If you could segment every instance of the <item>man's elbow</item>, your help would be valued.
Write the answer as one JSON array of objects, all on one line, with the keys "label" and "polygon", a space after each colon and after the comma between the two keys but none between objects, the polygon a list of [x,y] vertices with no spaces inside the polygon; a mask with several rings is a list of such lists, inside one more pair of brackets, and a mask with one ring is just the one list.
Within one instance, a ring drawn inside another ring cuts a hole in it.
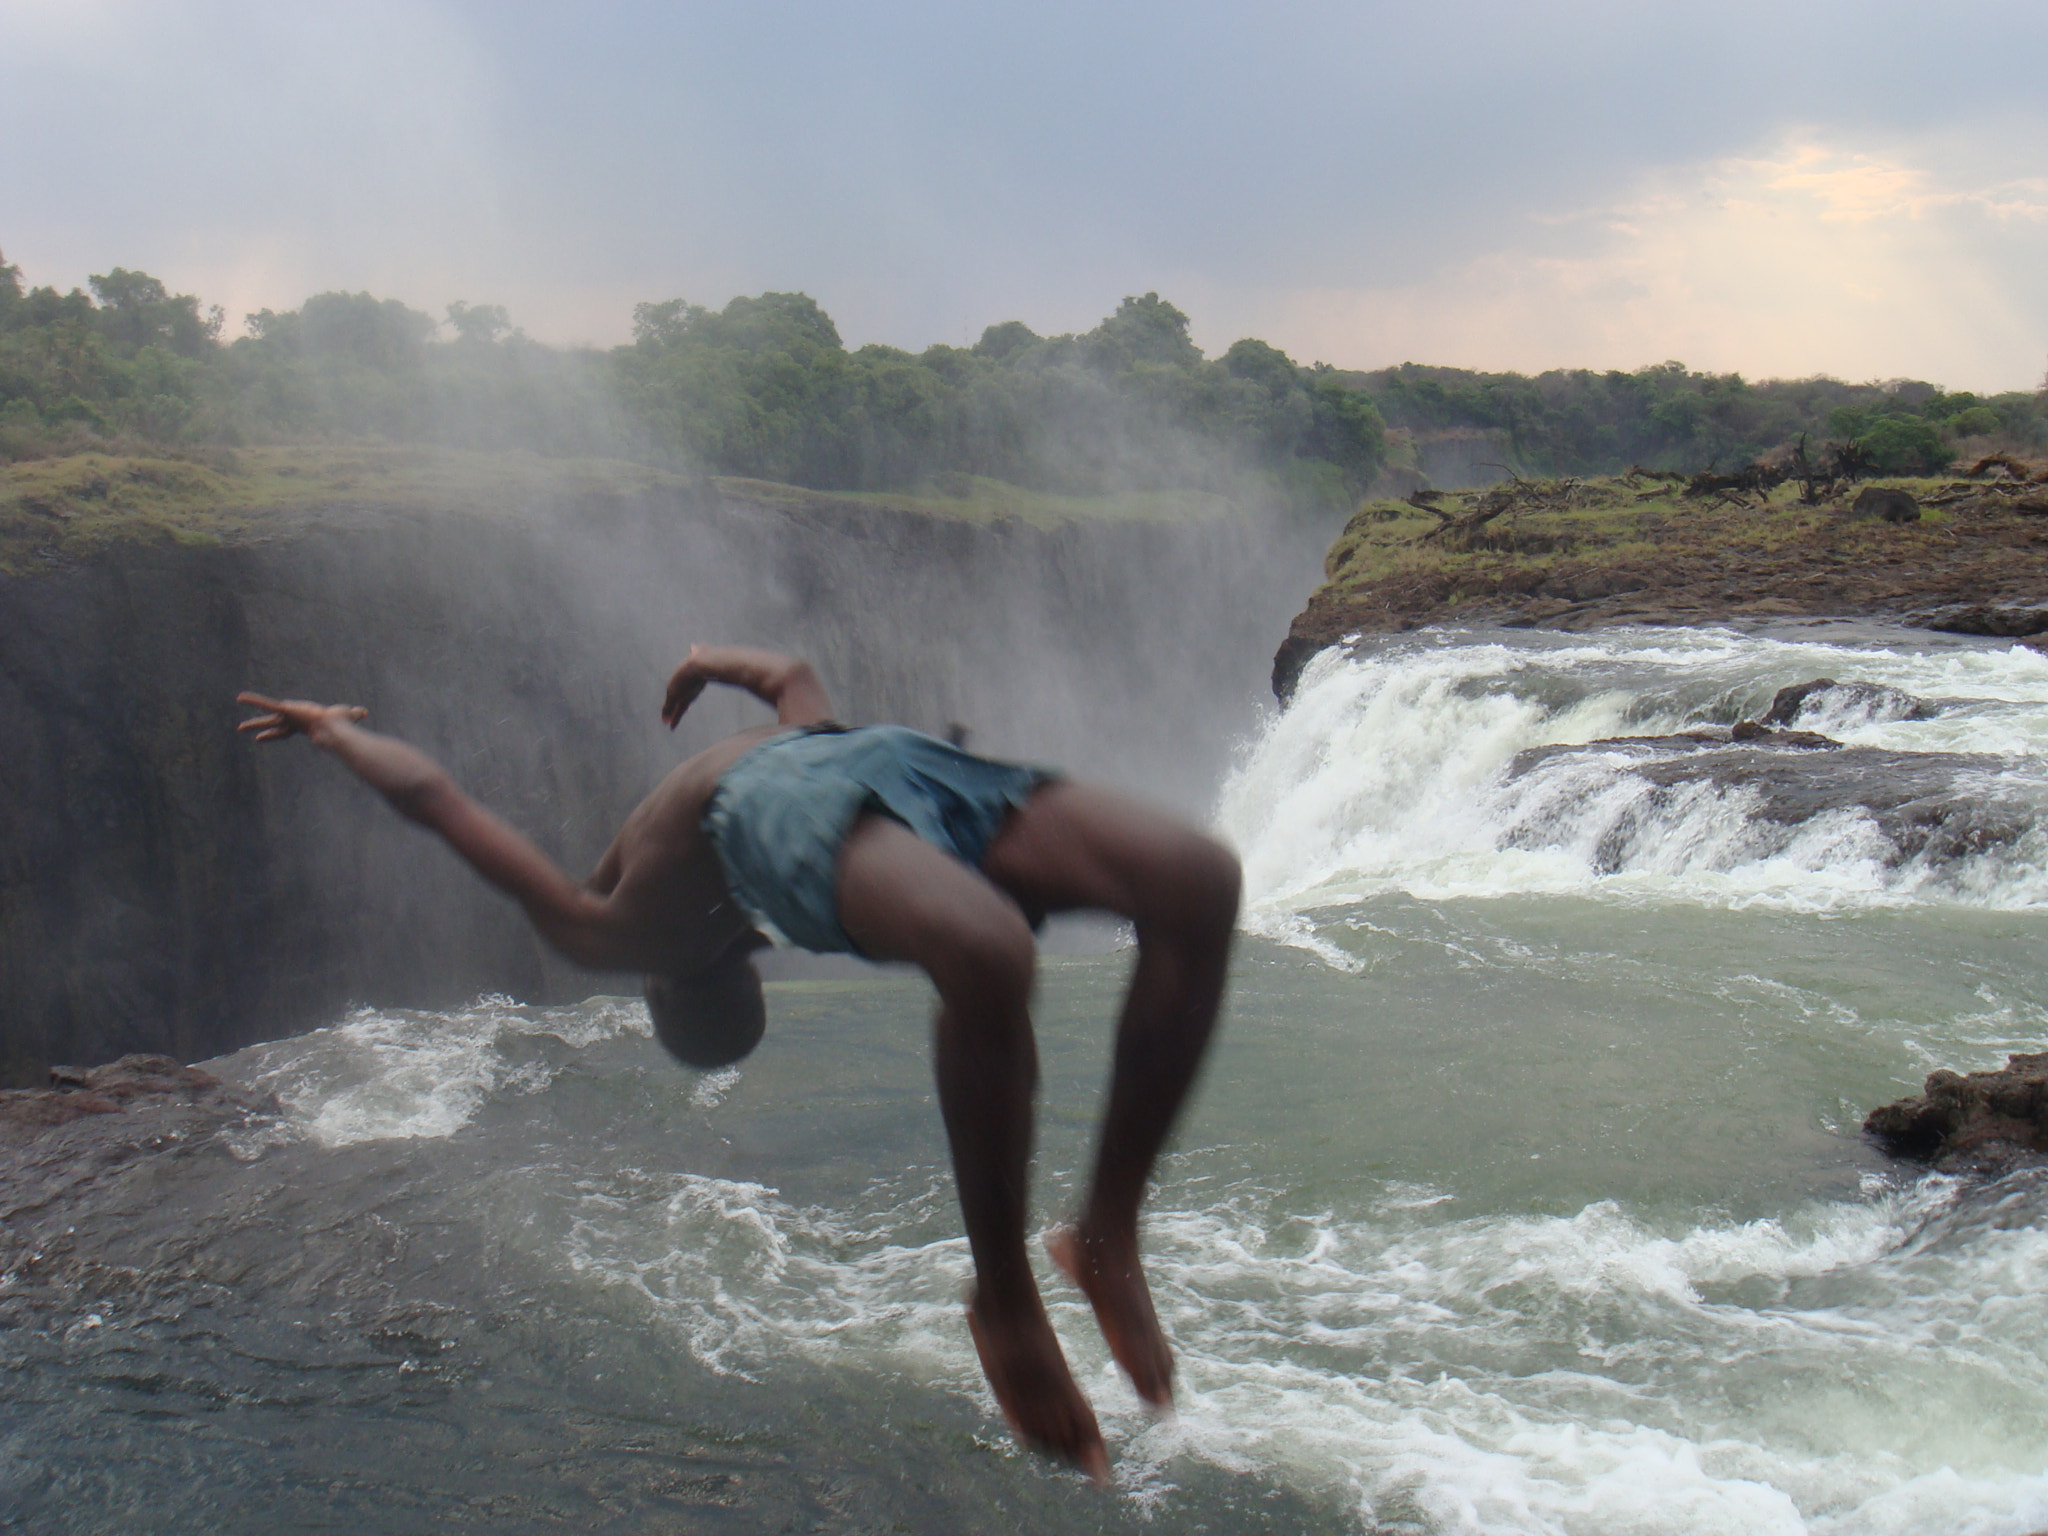
[{"label": "man's elbow", "polygon": [[779,720],[786,724],[806,724],[828,719],[832,716],[832,705],[821,678],[808,661],[795,657],[790,662],[776,690],[775,700]]},{"label": "man's elbow", "polygon": [[806,659],[792,657],[785,671],[778,694],[785,697],[795,692],[810,690],[822,690],[822,683],[818,673]]}]

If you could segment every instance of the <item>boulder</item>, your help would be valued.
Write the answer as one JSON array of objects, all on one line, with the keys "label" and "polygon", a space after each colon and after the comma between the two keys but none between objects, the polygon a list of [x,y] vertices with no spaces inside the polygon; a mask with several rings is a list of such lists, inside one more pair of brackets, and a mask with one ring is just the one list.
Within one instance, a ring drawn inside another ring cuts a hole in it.
[{"label": "boulder", "polygon": [[1808,706],[1860,709],[1867,719],[1928,719],[1942,712],[1940,706],[1893,688],[1859,681],[1839,682],[1828,677],[1778,689],[1769,708],[1758,719],[1765,726],[1793,726]]},{"label": "boulder", "polygon": [[1973,604],[1958,604],[1931,610],[1916,616],[1916,622],[1922,627],[1936,631],[2006,638],[2020,638],[2048,631],[2048,606]]},{"label": "boulder", "polygon": [[1880,1107],[1867,1116],[1863,1129],[1893,1155],[1926,1162],[1945,1172],[1994,1172],[2048,1152],[2048,1054],[2011,1054],[2004,1069],[1963,1075],[1940,1069],[1926,1077],[1923,1094]]},{"label": "boulder", "polygon": [[1922,515],[1919,503],[1909,492],[1898,488],[1872,486],[1864,488],[1852,505],[1852,515],[1897,524],[1918,522]]},{"label": "boulder", "polygon": [[1662,795],[1700,785],[1746,792],[1746,814],[1753,820],[1791,828],[1828,813],[1859,807],[1891,845],[1890,863],[1923,857],[1937,864],[2010,846],[2048,819],[2048,800],[2024,786],[2008,786],[1991,795],[1983,785],[2007,765],[1996,755],[1917,752],[1846,746],[1813,732],[1770,730],[1751,721],[1732,728],[1706,727],[1672,735],[1611,738],[1584,744],[1552,744],[1524,750],[1510,761],[1505,777],[1514,780],[1563,760],[1598,758],[1611,770],[1640,778]]}]

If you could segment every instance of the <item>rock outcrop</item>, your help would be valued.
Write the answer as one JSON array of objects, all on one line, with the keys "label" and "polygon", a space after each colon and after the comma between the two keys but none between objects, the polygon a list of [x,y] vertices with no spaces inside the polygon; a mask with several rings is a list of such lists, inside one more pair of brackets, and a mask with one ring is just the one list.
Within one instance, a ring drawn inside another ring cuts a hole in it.
[{"label": "rock outcrop", "polygon": [[1899,488],[1874,486],[1863,489],[1852,504],[1853,515],[1894,524],[1914,523],[1920,520],[1922,512],[1919,502],[1911,493]]},{"label": "rock outcrop", "polygon": [[1488,525],[1486,537],[1455,553],[1425,542],[1446,512],[1384,503],[1362,507],[1325,557],[1325,582],[1298,613],[1272,661],[1272,689],[1286,703],[1309,658],[1348,637],[1393,634],[1436,624],[1588,630],[1606,626],[1781,622],[1799,618],[1870,619],[1960,633],[2020,638],[2048,633],[2048,503],[1971,484],[1919,498],[1899,487],[1867,487],[1861,511],[1846,504],[1806,507],[1778,502],[1741,507],[1684,499],[1624,480],[1572,484],[1573,509],[1560,513],[1538,509]]},{"label": "rock outcrop", "polygon": [[1913,720],[1931,718],[1943,712],[1940,704],[1882,685],[1858,681],[1839,682],[1831,678],[1821,678],[1779,689],[1770,706],[1757,720],[1763,726],[1792,727],[1804,716],[1854,714],[1866,720]]},{"label": "rock outcrop", "polygon": [[1929,1163],[1942,1172],[1995,1173],[2048,1155],[2048,1054],[2013,1054],[2003,1069],[1964,1075],[1941,1069],[1926,1077],[1923,1094],[1880,1107],[1865,1118],[1864,1129],[1894,1155]]},{"label": "rock outcrop", "polygon": [[1772,729],[1744,721],[1732,728],[1708,728],[1665,736],[1617,738],[1581,744],[1554,744],[1525,750],[1511,759],[1506,776],[1510,781],[1576,758],[1631,758],[1620,771],[1650,784],[1661,795],[1701,784],[1748,795],[1747,814],[1759,821],[1792,828],[1831,812],[1860,808],[1890,843],[1889,863],[1919,858],[1942,862],[2013,845],[2048,814],[2048,806],[2017,798],[1990,798],[1981,788],[2003,765],[1999,758],[1846,746],[1815,733]]},{"label": "rock outcrop", "polygon": [[1918,626],[1937,631],[2002,638],[2024,638],[2048,632],[2048,604],[1995,604],[1967,603],[1943,606],[1912,616]]},{"label": "rock outcrop", "polygon": [[56,1128],[90,1117],[165,1110],[175,1112],[181,1120],[224,1121],[282,1112],[274,1098],[230,1086],[207,1073],[159,1055],[135,1054],[95,1068],[52,1067],[46,1088],[0,1090],[0,1147],[16,1147]]}]

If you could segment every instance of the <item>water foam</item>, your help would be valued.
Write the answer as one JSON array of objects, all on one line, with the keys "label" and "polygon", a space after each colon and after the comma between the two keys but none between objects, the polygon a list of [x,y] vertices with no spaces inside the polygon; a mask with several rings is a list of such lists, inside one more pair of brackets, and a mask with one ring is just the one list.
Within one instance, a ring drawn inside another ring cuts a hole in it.
[{"label": "water foam", "polygon": [[317,1143],[332,1147],[390,1138],[446,1138],[464,1127],[491,1096],[501,1092],[535,1093],[545,1089],[555,1070],[540,1060],[514,1061],[511,1046],[520,1041],[546,1037],[576,1049],[625,1032],[652,1036],[644,1005],[632,1000],[600,998],[572,1007],[529,1007],[497,995],[485,995],[465,1008],[442,1013],[356,1008],[340,1024],[252,1050],[243,1076],[254,1088],[275,1093],[293,1125]]},{"label": "water foam", "polygon": [[[1246,1184],[1207,1204],[1177,1203],[1170,1187],[1148,1223],[1148,1270],[1180,1362],[1178,1417],[1154,1423],[1116,1373],[1078,1296],[1047,1275],[1053,1324],[1112,1441],[1122,1494],[1170,1517],[1175,1482],[1190,1461],[1275,1477],[1354,1511],[1360,1528],[1576,1536],[1724,1533],[2022,1532],[2048,1507],[2037,1425],[2016,1411],[2042,1390],[2039,1362],[2013,1375],[2048,1316],[2048,1238],[1999,1209],[1960,1219],[1955,1186],[1937,1180],[1771,1219],[1659,1227],[1604,1201],[1568,1217],[1488,1216],[1442,1221],[1446,1191],[1391,1184],[1358,1215],[1289,1212],[1281,1194]],[[875,1188],[858,1213],[802,1208],[759,1184],[626,1169],[577,1186],[567,1256],[574,1271],[628,1296],[714,1370],[753,1377],[792,1356],[892,1371],[989,1402],[958,1309],[970,1262],[958,1237],[935,1238],[951,1202],[941,1170],[918,1170]]]},{"label": "water foam", "polygon": [[[1558,754],[1510,777],[1514,756],[1530,748],[1668,733],[1760,714],[1778,687],[1822,675],[1864,681],[1895,691],[1891,699],[1822,694],[1802,726],[1825,725],[1845,744],[1894,751],[1968,753],[2006,763],[1980,785],[1959,777],[1958,797],[2013,798],[2021,816],[2048,795],[2038,760],[2048,749],[2048,659],[2020,647],[1908,652],[1826,646],[1707,631],[1679,635],[1616,631],[1595,638],[1430,636],[1355,656],[1332,648],[1309,664],[1292,705],[1252,743],[1221,793],[1216,821],[1244,856],[1250,927],[1287,942],[1304,940],[1300,914],[1396,889],[1425,899],[1544,892],[1815,910],[1934,901],[2013,910],[2048,903],[2048,832],[2040,826],[1959,857],[1933,843],[1906,858],[1861,807],[1840,807],[1788,826],[1765,816],[1754,788],[1699,782],[1663,788],[1626,771],[1643,748]],[[1910,719],[1913,699],[1937,701],[1938,714]]]},{"label": "water foam", "polygon": [[[2043,1497],[2038,1444],[2009,1444],[1952,1459],[1996,1422],[2004,1405],[1988,1393],[2048,1303],[2039,1277],[2021,1273],[2043,1246],[2034,1234],[1977,1232],[1914,1244],[1948,1210],[1953,1190],[1935,1185],[1773,1220],[1660,1232],[1603,1201],[1569,1218],[1482,1217],[1440,1226],[1401,1223],[1395,1207],[1373,1222],[1281,1218],[1252,1191],[1229,1208],[1182,1212],[1156,1221],[1152,1269],[1184,1357],[1182,1429],[1136,1440],[1126,1455],[1204,1454],[1217,1445],[1329,1489],[1354,1489],[1361,1521],[1459,1532],[1854,1531],[1893,1529],[1891,1509],[1940,1510],[1921,1530],[1959,1529],[1996,1509],[2019,1519]],[[1940,1322],[2002,1297],[2014,1311],[1976,1332]],[[1922,1434],[1927,1415],[1958,1418],[1946,1439]]]}]

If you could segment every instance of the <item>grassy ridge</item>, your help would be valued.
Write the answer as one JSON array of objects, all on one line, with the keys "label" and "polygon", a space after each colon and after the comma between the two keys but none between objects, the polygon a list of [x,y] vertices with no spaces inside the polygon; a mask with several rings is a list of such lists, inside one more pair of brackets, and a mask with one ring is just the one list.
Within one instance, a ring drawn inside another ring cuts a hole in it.
[{"label": "grassy ridge", "polygon": [[987,524],[1014,518],[1043,529],[1081,521],[1180,521],[1212,519],[1227,510],[1224,498],[1199,492],[1133,491],[1093,497],[1054,495],[963,474],[915,492],[825,492],[734,476],[703,480],[629,461],[439,447],[369,444],[288,446],[201,451],[187,457],[94,453],[0,464],[0,573],[19,575],[82,557],[116,539],[156,536],[201,543],[257,536],[338,507],[480,514],[515,510],[560,509],[658,495],[715,493],[726,500],[817,517],[852,511],[890,512]]},{"label": "grassy ridge", "polygon": [[1486,497],[1513,497],[1491,522],[1448,527],[1428,510],[1403,502],[1371,501],[1355,514],[1326,554],[1326,579],[1294,621],[1275,658],[1275,689],[1284,699],[1310,655],[1347,637],[1462,624],[1584,629],[1610,625],[1693,625],[1802,619],[1870,618],[2005,636],[2031,635],[2048,586],[2048,482],[1893,479],[1882,482],[1911,492],[1923,503],[1918,520],[1892,524],[1854,512],[1854,492],[1816,506],[1801,503],[1792,484],[1760,495],[1692,498],[1645,475],[1570,482],[1539,482],[1439,499],[1436,510],[1467,520]]},{"label": "grassy ridge", "polygon": [[[1580,483],[1570,507],[1509,513],[1482,530],[1487,542],[1466,550],[1424,540],[1441,522],[1427,510],[1397,500],[1368,501],[1350,520],[1325,556],[1326,590],[1334,595],[1356,594],[1390,579],[1422,575],[1470,575],[1476,588],[1493,586],[1505,570],[1547,573],[1566,566],[1628,566],[1681,550],[1691,554],[1731,556],[1779,551],[1840,530],[1847,507],[1842,502],[1802,506],[1795,485],[1781,486],[1749,508],[1687,500],[1678,488],[1644,490],[1622,479],[1600,478]],[[1926,497],[1948,484],[1946,480],[1904,478],[1883,481]],[[1916,528],[1931,535],[1948,521],[1945,509],[1930,506]],[[1473,501],[1475,494],[1445,498],[1441,505],[1454,513]]]}]

